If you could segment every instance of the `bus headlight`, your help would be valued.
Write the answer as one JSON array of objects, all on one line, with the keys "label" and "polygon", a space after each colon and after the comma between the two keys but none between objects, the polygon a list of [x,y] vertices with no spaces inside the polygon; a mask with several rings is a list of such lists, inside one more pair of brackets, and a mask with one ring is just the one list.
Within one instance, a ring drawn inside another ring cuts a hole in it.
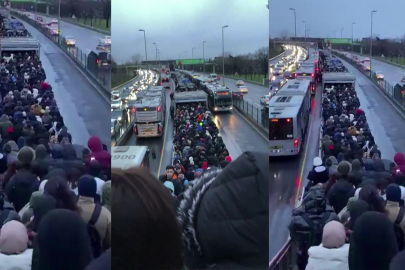
[{"label": "bus headlight", "polygon": [[217,111],[218,109],[219,108],[215,107],[214,110]]},{"label": "bus headlight", "polygon": [[231,105],[230,107],[231,111],[233,108]]}]

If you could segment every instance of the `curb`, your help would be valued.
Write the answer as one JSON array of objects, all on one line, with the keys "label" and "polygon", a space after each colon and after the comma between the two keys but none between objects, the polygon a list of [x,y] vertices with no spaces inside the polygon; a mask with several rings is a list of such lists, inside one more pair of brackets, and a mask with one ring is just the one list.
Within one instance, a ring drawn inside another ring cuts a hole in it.
[{"label": "curb", "polygon": [[[70,19],[60,18],[58,19],[67,23],[71,24],[84,28],[88,29],[92,31],[101,33],[107,35],[111,35],[111,31],[102,30],[97,28],[79,23],[74,21],[74,19]],[[48,17],[53,17],[57,18],[57,16],[53,16],[50,14],[38,13],[37,11],[37,15],[40,15]],[[21,12],[23,11],[16,9],[12,9],[12,11]],[[33,12],[28,12],[31,13]]]}]

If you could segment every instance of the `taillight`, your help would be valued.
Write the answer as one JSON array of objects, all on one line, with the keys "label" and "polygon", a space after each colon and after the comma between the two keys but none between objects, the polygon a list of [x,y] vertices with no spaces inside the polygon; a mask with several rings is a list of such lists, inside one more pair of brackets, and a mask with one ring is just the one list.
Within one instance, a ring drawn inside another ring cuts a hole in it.
[{"label": "taillight", "polygon": [[161,107],[159,107],[161,106],[157,107],[157,111],[160,112],[161,111]]},{"label": "taillight", "polygon": [[134,129],[134,133],[138,134],[137,133],[137,127],[135,125]]},{"label": "taillight", "polygon": [[171,85],[170,81],[169,84],[170,85]]},{"label": "taillight", "polygon": [[162,81],[161,84],[162,85],[163,85]]},{"label": "taillight", "polygon": [[96,60],[96,63],[99,64],[99,60]]},{"label": "taillight", "polygon": [[136,113],[136,108],[132,108],[132,112],[135,113]]},{"label": "taillight", "polygon": [[163,132],[162,131],[162,127],[160,125],[158,128],[159,133]]},{"label": "taillight", "polygon": [[311,77],[314,77],[314,74],[311,74]]},{"label": "taillight", "polygon": [[298,139],[294,139],[294,147],[298,147],[298,144],[299,140]]}]

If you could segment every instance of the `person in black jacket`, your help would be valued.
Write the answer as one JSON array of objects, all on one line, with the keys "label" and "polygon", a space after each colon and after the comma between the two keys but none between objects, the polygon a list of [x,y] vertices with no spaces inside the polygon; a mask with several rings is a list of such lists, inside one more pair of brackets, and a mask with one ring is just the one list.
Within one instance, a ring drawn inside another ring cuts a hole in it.
[{"label": "person in black jacket", "polygon": [[186,190],[178,212],[183,232],[183,242],[186,249],[184,253],[185,266],[189,269],[268,269],[269,242],[269,208],[268,204],[269,194],[269,173],[267,161],[267,153],[259,153],[245,152],[223,169],[213,168],[207,171],[198,179],[194,180],[194,185]]},{"label": "person in black jacket", "polygon": [[17,172],[10,180],[7,184],[5,189],[7,197],[9,202],[12,203],[16,211],[18,212],[30,201],[31,195],[34,191],[38,191],[40,183],[37,178],[37,176],[30,171],[31,164],[35,158],[35,153],[33,149],[29,147],[23,147],[19,152],[17,156],[18,160]]},{"label": "person in black jacket", "polygon": [[330,204],[334,209],[337,214],[347,205],[349,198],[353,197],[355,193],[355,190],[352,183],[349,182],[349,174],[351,171],[351,165],[348,161],[343,161],[339,163],[337,169],[338,173],[337,182],[332,186],[328,192],[327,196]]},{"label": "person in black jacket", "polygon": [[319,183],[326,183],[329,179],[329,173],[328,169],[324,166],[323,165],[322,159],[319,157],[315,157],[313,163],[313,168],[309,173],[307,177],[309,181],[310,180],[312,184],[312,185],[316,185]]}]

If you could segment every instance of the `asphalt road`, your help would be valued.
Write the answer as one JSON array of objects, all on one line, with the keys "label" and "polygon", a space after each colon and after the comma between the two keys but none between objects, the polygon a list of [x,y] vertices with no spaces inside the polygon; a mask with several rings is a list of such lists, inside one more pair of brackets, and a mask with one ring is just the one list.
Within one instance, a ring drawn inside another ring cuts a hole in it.
[{"label": "asphalt road", "polygon": [[47,76],[47,80],[52,86],[58,106],[64,118],[64,121],[69,131],[72,135],[74,143],[88,147],[87,146],[88,137],[95,135],[99,136],[103,143],[109,145],[110,138],[108,137],[109,125],[107,119],[110,119],[110,101],[105,99],[91,84],[77,68],[72,64],[72,60],[63,54],[61,49],[50,40],[34,28],[28,24],[23,22],[27,30],[38,39],[41,45],[40,57]]},{"label": "asphalt road", "polygon": [[[87,28],[81,27],[77,25],[71,24],[61,20],[60,23],[61,35],[65,37],[68,36],[73,36],[76,41],[76,46],[83,50],[87,55],[91,51],[96,51],[96,47],[99,42],[99,38],[104,38],[104,34],[91,30]],[[55,17],[49,17],[41,15],[45,21],[50,21],[51,19],[55,19]]]},{"label": "asphalt road", "polygon": [[[372,70],[375,72],[380,71],[384,74],[385,80],[393,86],[397,83],[400,83],[403,76],[405,72],[405,68],[401,68],[378,60],[372,59],[371,62]],[[355,54],[360,60],[364,60],[365,56]]]}]

